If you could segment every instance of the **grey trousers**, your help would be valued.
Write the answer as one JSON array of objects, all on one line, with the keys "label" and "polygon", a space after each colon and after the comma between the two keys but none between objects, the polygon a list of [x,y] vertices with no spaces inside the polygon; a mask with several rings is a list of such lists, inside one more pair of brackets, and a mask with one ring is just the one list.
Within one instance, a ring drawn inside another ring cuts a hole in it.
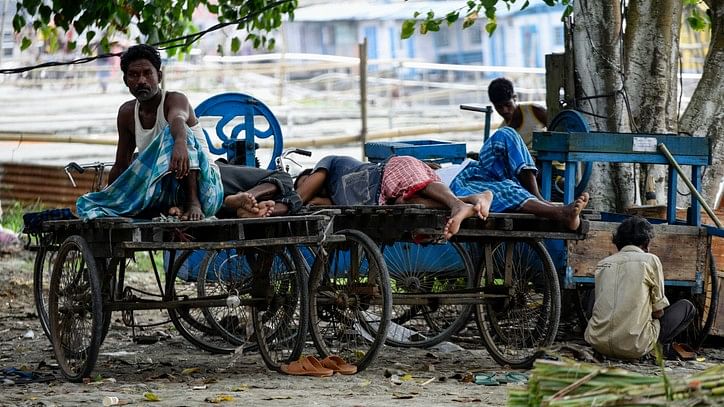
[{"label": "grey trousers", "polygon": [[[267,183],[275,185],[279,191],[270,199],[278,203],[282,203],[287,205],[289,209],[289,214],[294,214],[301,208],[302,204],[301,199],[294,189],[293,181],[290,175],[282,171],[274,171],[253,167],[234,165],[222,163],[217,161],[216,163],[219,167],[225,197],[231,195],[241,192],[244,192],[260,184]],[[228,208],[222,207],[217,216],[221,218],[228,218],[236,216],[235,210]]]}]

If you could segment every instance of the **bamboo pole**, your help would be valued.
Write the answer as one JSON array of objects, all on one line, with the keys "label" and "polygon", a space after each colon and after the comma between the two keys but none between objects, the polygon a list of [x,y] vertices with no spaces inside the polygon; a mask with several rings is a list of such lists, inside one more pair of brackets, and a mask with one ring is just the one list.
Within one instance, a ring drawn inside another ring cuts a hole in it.
[{"label": "bamboo pole", "polygon": [[359,44],[359,67],[360,89],[361,129],[359,139],[361,143],[361,149],[362,161],[365,157],[365,145],[367,138],[367,134],[368,130],[367,125],[367,49],[367,38],[365,37],[362,43]]},{"label": "bamboo pole", "polygon": [[[719,229],[723,228],[722,224],[704,199],[684,173],[683,170],[665,145],[664,143],[659,143],[658,146],[659,151],[667,158],[670,163],[674,167],[685,183],[691,192],[696,198]],[[670,202],[669,204],[675,204]]]}]

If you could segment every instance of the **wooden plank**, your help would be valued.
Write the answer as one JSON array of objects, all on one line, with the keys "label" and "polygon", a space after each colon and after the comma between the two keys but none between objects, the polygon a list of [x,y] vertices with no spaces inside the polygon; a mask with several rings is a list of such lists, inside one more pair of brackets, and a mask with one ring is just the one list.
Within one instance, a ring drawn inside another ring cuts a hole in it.
[{"label": "wooden plank", "polygon": [[[656,224],[654,228],[655,238],[649,250],[659,257],[664,267],[664,277],[668,280],[694,281],[696,277],[696,272],[704,270],[708,245],[708,238],[705,233],[705,229],[691,226]],[[573,268],[575,276],[593,277],[597,262],[619,251],[612,242],[612,234],[619,224],[614,222],[599,222],[591,221],[588,234],[584,240],[568,241],[569,256],[567,264]]]},{"label": "wooden plank", "polygon": [[536,151],[578,152],[601,153],[641,153],[645,151],[634,151],[641,150],[641,142],[645,139],[656,140],[651,143],[655,148],[649,153],[659,154],[655,147],[659,143],[664,143],[673,155],[710,156],[710,151],[709,139],[704,137],[690,137],[671,134],[629,133],[601,132],[535,132],[534,137]]}]

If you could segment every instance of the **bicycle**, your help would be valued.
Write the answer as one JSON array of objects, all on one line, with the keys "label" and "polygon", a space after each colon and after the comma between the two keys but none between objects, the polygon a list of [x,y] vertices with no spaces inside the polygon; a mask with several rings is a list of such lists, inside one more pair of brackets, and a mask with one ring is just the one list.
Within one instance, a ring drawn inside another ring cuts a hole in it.
[{"label": "bicycle", "polygon": [[[61,242],[52,242],[47,240],[52,239],[52,235],[46,234],[39,230],[35,231],[28,231],[26,228],[26,232],[30,237],[31,244],[29,244],[28,249],[37,252],[34,264],[33,279],[33,293],[37,312],[45,335],[50,339],[50,333],[48,311],[48,292],[53,264],[55,260],[57,251]],[[102,189],[106,167],[113,166],[113,162],[104,162],[96,161],[91,163],[79,164],[75,162],[71,162],[64,167],[64,171],[75,189],[77,184],[72,174],[74,172],[82,174],[89,170],[94,170],[94,176],[90,192],[96,192]],[[32,244],[32,240],[36,240],[36,244]]]}]

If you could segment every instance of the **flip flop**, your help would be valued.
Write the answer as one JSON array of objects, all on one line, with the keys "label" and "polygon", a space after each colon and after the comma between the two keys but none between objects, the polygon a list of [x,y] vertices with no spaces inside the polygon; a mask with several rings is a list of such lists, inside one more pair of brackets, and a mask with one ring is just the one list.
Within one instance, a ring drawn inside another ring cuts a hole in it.
[{"label": "flip flop", "polygon": [[325,358],[321,361],[322,366],[332,370],[343,375],[354,375],[357,371],[357,366],[350,364],[345,361],[339,356],[332,355]]},{"label": "flip flop", "polygon": [[497,386],[501,384],[495,379],[496,373],[494,372],[489,372],[487,373],[479,373],[475,374],[474,381],[475,384],[489,386]]},{"label": "flip flop", "polygon": [[323,367],[318,359],[313,356],[307,356],[302,358],[289,364],[281,364],[281,372],[291,375],[321,377],[328,377],[333,375],[333,370]]},{"label": "flip flop", "polygon": [[671,348],[680,359],[685,360],[692,360],[696,358],[696,354],[693,349],[689,346],[683,343],[673,343]]}]

